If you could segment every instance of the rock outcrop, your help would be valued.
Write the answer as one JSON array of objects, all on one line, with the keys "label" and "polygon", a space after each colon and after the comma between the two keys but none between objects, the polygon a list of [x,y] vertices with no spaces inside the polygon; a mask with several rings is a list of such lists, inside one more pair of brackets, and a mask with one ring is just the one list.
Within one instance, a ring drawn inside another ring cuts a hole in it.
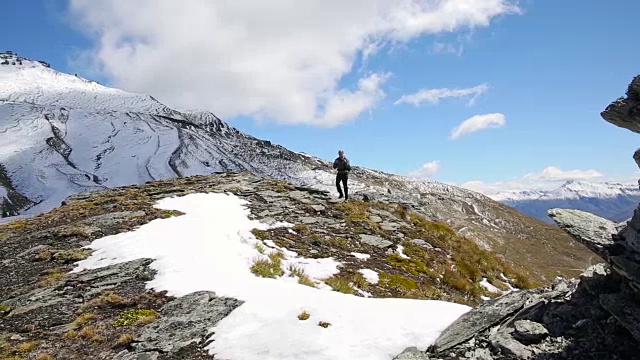
[{"label": "rock outcrop", "polygon": [[[640,258],[640,205],[632,218],[624,224],[615,223],[584,211],[568,209],[549,209],[548,216],[577,241],[596,254],[593,258],[601,260],[583,272],[579,279],[558,278],[555,284],[550,287],[513,292],[487,302],[463,315],[443,332],[430,349],[424,352],[410,347],[395,359],[476,359],[480,360],[505,359],[640,359]],[[629,84],[627,96],[611,103],[601,115],[607,121],[640,134],[640,75]],[[633,156],[640,167],[640,148]]]}]

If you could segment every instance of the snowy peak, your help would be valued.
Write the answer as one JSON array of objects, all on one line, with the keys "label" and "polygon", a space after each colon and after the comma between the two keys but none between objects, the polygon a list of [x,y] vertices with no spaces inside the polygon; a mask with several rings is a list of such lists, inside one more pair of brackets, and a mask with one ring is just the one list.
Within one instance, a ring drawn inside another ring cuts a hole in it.
[{"label": "snowy peak", "polygon": [[10,52],[0,53],[0,102],[28,103],[33,105],[62,107],[68,109],[80,109],[84,111],[107,112],[128,112],[155,114],[178,113],[163,105],[149,95],[131,93],[101,85],[97,82],[54,70],[45,61],[34,61]]},{"label": "snowy peak", "polygon": [[640,195],[640,190],[637,185],[631,184],[625,184],[614,182],[583,182],[574,180],[570,180],[565,182],[557,188],[537,190],[502,191],[486,195],[497,201],[505,202],[533,200],[569,199],[592,198],[614,198],[618,196],[623,196],[632,195],[630,196]]},{"label": "snowy peak", "polygon": [[552,189],[525,191],[505,191],[486,195],[496,200],[512,207],[527,215],[549,223],[554,223],[547,214],[547,210],[554,208],[568,208],[586,211],[616,222],[624,221],[632,215],[640,198],[640,190],[637,185],[614,182],[584,182],[572,180],[564,183],[556,188]]}]

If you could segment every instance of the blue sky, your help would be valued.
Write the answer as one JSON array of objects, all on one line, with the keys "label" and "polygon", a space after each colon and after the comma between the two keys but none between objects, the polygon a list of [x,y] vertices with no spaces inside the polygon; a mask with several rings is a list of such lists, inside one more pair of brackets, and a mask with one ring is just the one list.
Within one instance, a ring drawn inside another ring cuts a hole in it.
[{"label": "blue sky", "polygon": [[[640,12],[640,3],[618,0],[604,1],[518,1],[520,12],[492,15],[488,24],[469,29],[461,24],[452,32],[427,26],[418,31],[395,24],[393,30],[413,31],[409,37],[381,47],[363,63],[362,47],[347,42],[334,47],[335,40],[349,35],[330,37],[327,21],[319,21],[318,29],[300,28],[307,38],[281,42],[282,34],[264,40],[264,29],[247,27],[239,41],[248,42],[232,47],[216,29],[194,30],[174,29],[183,40],[174,42],[159,24],[141,30],[138,18],[125,16],[117,0],[106,6],[79,0],[70,5],[61,0],[2,3],[4,31],[0,33],[1,46],[27,57],[49,61],[54,68],[94,79],[129,90],[150,93],[175,108],[194,107],[210,109],[241,130],[292,149],[333,160],[338,149],[344,149],[353,164],[408,175],[426,163],[439,163],[432,179],[460,183],[477,180],[488,183],[522,180],[523,176],[544,181],[541,171],[552,166],[561,169],[553,179],[631,179],[638,170],[631,156],[639,144],[635,134],[605,122],[598,114],[613,100],[623,95],[630,80],[640,72],[640,47],[633,46],[628,34],[637,27],[634,15]],[[384,94],[350,118],[323,116],[337,123],[333,126],[318,126],[320,120],[303,117],[308,107],[300,105],[300,111],[279,116],[299,103],[291,101],[298,89],[307,89],[323,81],[337,83],[313,89],[313,97],[330,91],[333,97],[342,90],[356,92],[358,80],[374,74],[387,74],[387,78],[375,87]],[[259,55],[242,50],[231,62],[244,63],[246,54],[247,67],[263,64],[256,55],[277,59],[266,71],[259,69],[247,79],[238,66],[219,74],[212,67],[223,68],[229,64],[216,61],[222,57],[215,47],[254,49],[269,39],[275,45],[261,48]],[[473,96],[441,98],[438,103],[396,104],[401,97],[425,89],[469,89],[485,84],[488,88],[470,103]],[[502,113],[506,122],[499,127],[467,133],[454,140],[449,137],[454,128],[475,115]],[[326,47],[322,61],[307,60],[314,72],[289,72],[287,58],[297,59],[306,47]],[[148,45],[143,55],[123,57],[121,49],[103,45],[106,34],[118,34],[120,41]],[[166,74],[171,52],[181,48],[180,75],[165,81],[158,80],[158,74]],[[161,21],[163,15],[177,10],[145,10],[167,28],[176,18]],[[336,33],[344,22],[345,31],[352,31],[349,18],[341,19],[330,11]],[[238,18],[251,18],[253,6],[233,9]],[[340,9],[345,15],[353,10],[354,24],[367,19],[356,9]],[[206,39],[189,51],[189,39]],[[297,24],[293,19],[286,30],[295,33]],[[281,96],[271,95],[268,87],[284,92]],[[274,14],[274,24],[282,24],[281,14]],[[313,83],[305,82],[304,76],[314,76]],[[215,54],[201,63],[195,59]],[[250,79],[255,78],[258,89],[253,89]],[[163,39],[153,49],[153,39]],[[341,57],[345,49],[354,54]],[[230,91],[220,93],[221,84]],[[148,70],[148,77],[136,77]],[[322,17],[315,9],[312,16]],[[158,66],[156,73],[148,69]]]}]

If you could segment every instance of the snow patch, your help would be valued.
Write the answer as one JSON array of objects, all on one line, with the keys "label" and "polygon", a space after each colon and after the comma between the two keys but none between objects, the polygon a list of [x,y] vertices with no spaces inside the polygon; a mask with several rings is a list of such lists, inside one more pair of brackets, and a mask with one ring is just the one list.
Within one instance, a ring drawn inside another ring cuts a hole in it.
[{"label": "snow patch", "polygon": [[486,277],[483,277],[479,284],[489,291],[495,293],[501,294],[503,293],[501,290],[490,283],[488,281]]},{"label": "snow patch", "polygon": [[352,255],[361,260],[366,260],[370,258],[372,256],[369,254],[359,253],[355,252],[351,252],[351,256]]},{"label": "snow patch", "polygon": [[[247,201],[230,194],[208,193],[161,199],[156,206],[161,209],[182,211],[186,215],[164,219],[157,219],[132,231],[95,240],[88,247],[96,251],[87,259],[79,262],[73,272],[100,267],[144,257],[156,258],[150,266],[158,272],[146,287],[167,291],[169,295],[180,296],[199,290],[212,290],[219,296],[233,297],[246,302],[210,329],[214,333],[207,350],[216,357],[235,359],[333,359],[340,358],[376,360],[390,359],[411,345],[425,350],[450,323],[469,310],[468,306],[443,301],[387,298],[381,299],[360,297],[323,289],[316,289],[296,283],[290,279],[275,279],[256,277],[249,270],[254,258],[261,256],[255,247],[258,241],[249,230],[255,228],[266,230],[269,226],[248,218]],[[371,282],[377,282],[377,273],[363,268],[360,272]],[[306,321],[298,320],[297,315],[306,310],[312,316]],[[303,263],[305,272],[313,272],[313,266]],[[330,322],[328,329],[318,326],[319,321]]]},{"label": "snow patch", "polygon": [[397,246],[396,253],[401,257],[406,259],[410,259],[409,258],[408,256],[404,254],[403,249],[404,251],[404,247],[402,245],[398,244]]},{"label": "snow patch", "polygon": [[377,272],[373,270],[369,269],[362,269],[358,270],[369,283],[373,284],[377,284],[379,281],[379,277]]}]

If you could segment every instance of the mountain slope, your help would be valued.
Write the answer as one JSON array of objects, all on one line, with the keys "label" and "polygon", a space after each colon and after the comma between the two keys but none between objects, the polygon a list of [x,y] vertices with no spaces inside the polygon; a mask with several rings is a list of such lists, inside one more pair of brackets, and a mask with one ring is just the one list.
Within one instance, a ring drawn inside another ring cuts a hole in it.
[{"label": "mountain slope", "polygon": [[547,210],[554,208],[568,208],[586,211],[616,222],[621,222],[628,219],[632,216],[640,197],[640,190],[637,185],[609,182],[597,183],[573,181],[567,181],[558,188],[550,190],[500,192],[488,195],[493,199],[499,201],[535,218],[551,223],[552,221],[547,214]]},{"label": "mountain slope", "polygon": [[[51,209],[73,194],[182,176],[220,172],[247,172],[335,193],[334,174],[328,161],[305,154],[295,152],[240,132],[208,112],[180,112],[164,106],[151,97],[107,88],[96,83],[56,71],[40,63],[6,54],[0,57],[11,58],[9,65],[0,65],[0,160],[14,189],[34,204],[23,209],[21,214],[34,214]],[[590,253],[559,229],[524,215],[481,194],[430,180],[412,179],[354,166],[349,184],[354,199],[397,201],[432,220],[444,222],[459,233],[504,256],[514,263],[529,264],[532,272],[549,280],[556,275],[575,275],[589,264]]]}]

